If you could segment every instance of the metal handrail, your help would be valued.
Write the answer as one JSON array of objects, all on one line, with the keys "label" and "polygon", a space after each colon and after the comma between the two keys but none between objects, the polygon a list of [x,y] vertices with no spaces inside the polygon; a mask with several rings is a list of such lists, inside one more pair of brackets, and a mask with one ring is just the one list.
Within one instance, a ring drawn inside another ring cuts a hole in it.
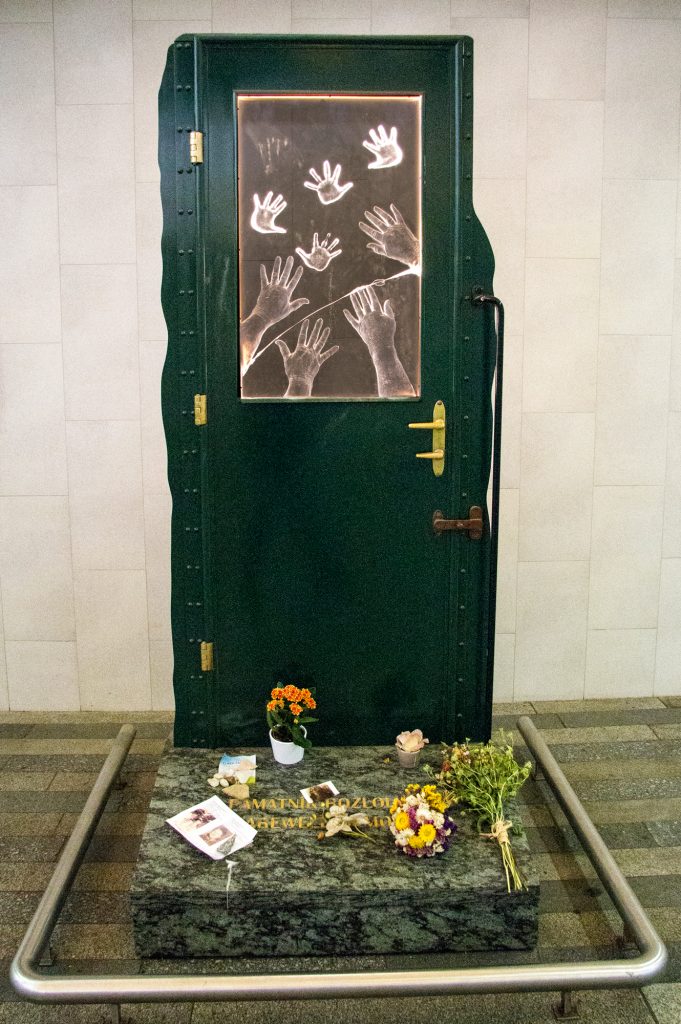
[{"label": "metal handrail", "polygon": [[630,959],[449,969],[278,974],[238,975],[170,975],[158,976],[41,974],[38,961],[49,941],[58,916],[135,734],[133,726],[124,726],[115,741],[12,963],[10,976],[17,993],[35,1001],[55,1003],[122,1003],[143,1002],[305,999],[537,991],[563,991],[640,986],[651,981],[666,965],[667,951],[641,905],[530,718],[521,717],[517,726],[622,918],[628,936],[638,946],[639,955]]}]

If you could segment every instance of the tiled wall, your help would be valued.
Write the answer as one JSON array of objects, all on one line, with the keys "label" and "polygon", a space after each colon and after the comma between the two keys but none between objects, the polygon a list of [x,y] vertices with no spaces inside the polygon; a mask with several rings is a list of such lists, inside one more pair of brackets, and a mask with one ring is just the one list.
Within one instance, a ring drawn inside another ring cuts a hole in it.
[{"label": "tiled wall", "polygon": [[681,693],[681,227],[679,193],[679,118],[681,107],[681,0],[211,0],[0,0],[0,196],[3,244],[0,250],[0,577],[5,658],[0,658],[0,706],[16,708],[159,708],[171,705],[169,619],[169,504],[159,406],[159,380],[166,339],[160,304],[160,216],[156,159],[156,95],[168,44],[181,32],[466,33],[476,39],[476,203],[497,255],[496,290],[506,303],[508,328],[496,699]]}]

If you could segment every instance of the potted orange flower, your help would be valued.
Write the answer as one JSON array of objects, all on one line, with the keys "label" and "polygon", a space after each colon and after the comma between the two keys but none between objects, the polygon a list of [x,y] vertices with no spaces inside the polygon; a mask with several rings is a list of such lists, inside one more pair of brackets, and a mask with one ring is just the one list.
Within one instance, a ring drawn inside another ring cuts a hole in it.
[{"label": "potted orange flower", "polygon": [[274,757],[276,761],[282,764],[295,764],[303,758],[305,750],[313,746],[307,736],[306,725],[316,721],[308,712],[316,708],[316,702],[310,690],[289,684],[285,686],[277,686],[272,689],[270,699],[266,706],[267,720],[270,729],[269,734]]}]

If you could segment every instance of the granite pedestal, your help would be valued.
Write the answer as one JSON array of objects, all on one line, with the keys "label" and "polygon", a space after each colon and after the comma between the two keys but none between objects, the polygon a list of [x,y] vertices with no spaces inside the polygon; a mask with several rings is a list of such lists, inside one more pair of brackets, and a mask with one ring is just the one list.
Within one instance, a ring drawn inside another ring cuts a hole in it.
[{"label": "granite pedestal", "polygon": [[[457,816],[459,830],[446,855],[420,860],[410,859],[396,849],[387,826],[390,802],[408,783],[429,781],[421,769],[400,769],[392,749],[377,747],[314,748],[298,766],[277,766],[269,749],[258,750],[257,781],[248,803],[230,805],[259,830],[253,844],[234,855],[235,864],[228,890],[228,867],[224,861],[214,862],[185,842],[164,820],[215,793],[205,781],[215,772],[221,751],[176,749],[165,755],[159,768],[131,892],[135,942],[141,957],[324,956],[534,948],[537,938],[539,886],[533,875],[525,836],[513,837],[513,847],[528,889],[508,895],[497,843],[480,838],[473,824]],[[331,779],[354,810],[368,813],[373,842],[342,836],[318,840],[323,811],[305,804],[299,789]],[[517,808],[510,815],[518,822]]]}]

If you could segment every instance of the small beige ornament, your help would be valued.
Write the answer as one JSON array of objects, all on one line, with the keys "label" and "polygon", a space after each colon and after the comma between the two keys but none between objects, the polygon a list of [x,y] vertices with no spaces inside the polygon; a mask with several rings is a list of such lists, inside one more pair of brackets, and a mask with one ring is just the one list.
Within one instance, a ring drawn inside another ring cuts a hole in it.
[{"label": "small beige ornament", "polygon": [[240,783],[235,783],[223,789],[223,793],[228,795],[234,799],[241,801],[248,799],[250,791],[247,785]]}]

